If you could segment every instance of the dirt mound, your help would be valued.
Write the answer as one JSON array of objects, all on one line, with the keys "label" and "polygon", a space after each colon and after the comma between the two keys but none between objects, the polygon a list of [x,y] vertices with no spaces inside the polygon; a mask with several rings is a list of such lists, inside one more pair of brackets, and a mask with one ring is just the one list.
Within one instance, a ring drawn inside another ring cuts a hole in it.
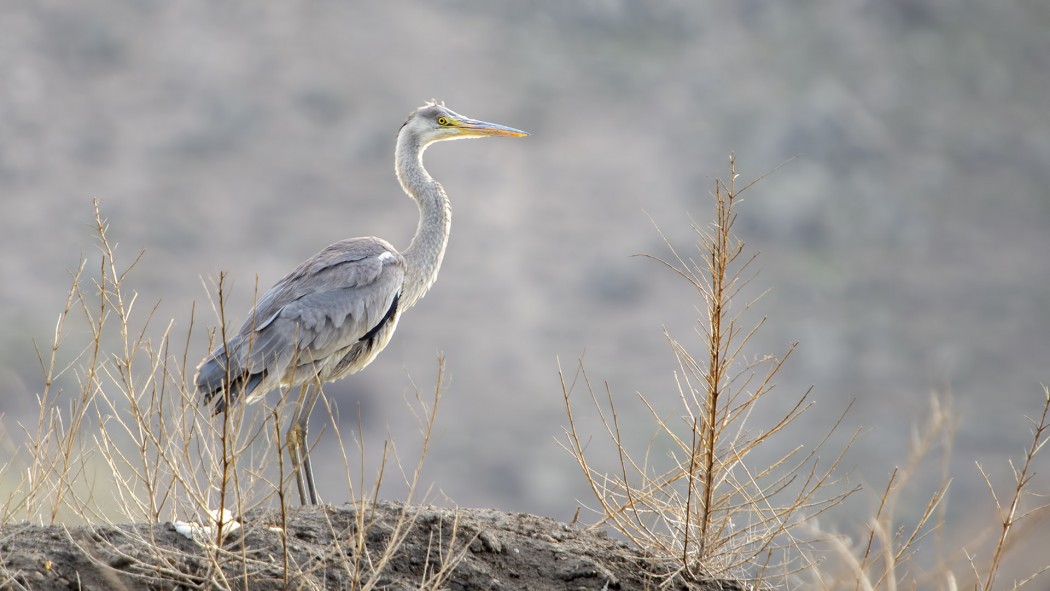
[{"label": "dirt mound", "polygon": [[291,510],[284,521],[278,510],[251,511],[239,520],[243,528],[230,534],[218,552],[181,535],[171,523],[96,527],[44,527],[27,524],[11,524],[0,529],[0,589],[99,589],[116,590],[205,588],[296,589],[356,589],[370,581],[379,589],[534,590],[562,590],[653,589],[665,583],[665,589],[738,589],[731,583],[713,581],[700,585],[666,580],[667,569],[601,532],[586,531],[546,518],[487,509],[448,509],[381,502],[364,508],[354,505],[311,507]]}]

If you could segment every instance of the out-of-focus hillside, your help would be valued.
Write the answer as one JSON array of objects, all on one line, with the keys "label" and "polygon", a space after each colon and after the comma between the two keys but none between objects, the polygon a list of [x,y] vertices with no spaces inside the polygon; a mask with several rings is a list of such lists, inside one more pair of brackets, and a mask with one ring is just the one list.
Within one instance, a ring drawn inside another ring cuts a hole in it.
[{"label": "out-of-focus hillside", "polygon": [[[842,436],[861,426],[866,432],[847,462],[861,479],[881,484],[904,455],[909,433],[932,388],[951,388],[961,414],[949,511],[991,506],[972,463],[978,459],[997,477],[1028,439],[1022,413],[1035,409],[1050,353],[1050,4],[1020,0],[993,3],[922,0],[768,3],[732,1],[643,4],[618,2],[207,3],[55,2],[45,0],[0,8],[0,248],[3,410],[9,422],[31,415],[41,378],[32,343],[47,344],[79,256],[95,264],[90,201],[98,196],[125,261],[146,252],[131,280],[142,307],[161,299],[156,318],[172,318],[184,334],[194,300],[199,322],[189,356],[206,354],[205,324],[214,325],[205,289],[222,269],[230,272],[233,324],[242,321],[257,277],[264,289],[307,256],[343,236],[379,235],[405,247],[416,224],[415,209],[393,180],[393,135],[408,111],[434,96],[461,113],[529,130],[529,139],[443,144],[428,152],[426,163],[454,200],[453,236],[437,287],[403,319],[392,345],[367,372],[329,387],[348,420],[361,404],[368,442],[416,429],[402,402],[413,379],[427,389],[442,350],[451,376],[428,473],[437,488],[459,503],[544,513],[567,520],[587,493],[569,458],[553,443],[564,422],[555,359],[570,368],[583,353],[590,372],[628,404],[635,390],[673,406],[673,362],[661,329],[686,339],[695,327],[690,288],[656,263],[630,255],[667,253],[649,215],[677,248],[688,253],[694,238],[687,216],[706,224],[709,191],[732,149],[747,180],[798,157],[745,196],[738,231],[761,256],[755,290],[773,287],[753,315],[770,317],[748,354],[780,353],[795,339],[800,347],[778,382],[789,399],[813,384],[816,405],[796,435],[808,442],[856,397]],[[333,440],[324,440],[315,454],[337,458]],[[338,501],[340,489],[322,485],[322,495]],[[640,426],[630,436],[644,444],[650,432]]]}]

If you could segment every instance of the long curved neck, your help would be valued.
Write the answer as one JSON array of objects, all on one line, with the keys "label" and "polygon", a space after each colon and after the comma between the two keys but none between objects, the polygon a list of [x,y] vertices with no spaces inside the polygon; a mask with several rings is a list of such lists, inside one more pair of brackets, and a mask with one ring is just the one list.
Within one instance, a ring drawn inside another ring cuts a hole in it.
[{"label": "long curved neck", "polygon": [[405,192],[416,201],[420,212],[420,220],[415,234],[408,248],[402,253],[406,261],[406,275],[401,300],[405,309],[411,306],[425,295],[436,279],[449,238],[451,218],[451,205],[441,185],[431,177],[422,165],[422,154],[426,147],[413,134],[404,132],[399,134],[395,154],[395,168],[398,179]]}]

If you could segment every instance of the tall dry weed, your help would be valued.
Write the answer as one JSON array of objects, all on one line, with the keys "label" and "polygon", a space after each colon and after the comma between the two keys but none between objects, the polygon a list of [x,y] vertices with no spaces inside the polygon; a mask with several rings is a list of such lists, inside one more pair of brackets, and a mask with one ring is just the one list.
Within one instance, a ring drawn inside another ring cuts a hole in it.
[{"label": "tall dry weed", "polygon": [[[853,440],[822,463],[818,454],[828,440],[826,435],[806,452],[794,446],[772,461],[755,462],[754,450],[777,442],[777,436],[808,408],[808,392],[793,398],[788,411],[766,425],[756,425],[757,410],[772,393],[775,377],[794,349],[793,344],[780,356],[748,357],[748,345],[763,321],[745,326],[741,320],[754,301],[741,302],[743,288],[755,277],[745,274],[755,258],[744,256],[745,246],[733,233],[739,196],[755,183],[736,189],[735,162],[731,156],[729,182],[716,181],[712,222],[694,228],[699,238],[696,260],[671,250],[670,260],[656,259],[687,282],[696,292],[702,313],[698,321],[699,343],[689,344],[664,331],[678,368],[675,374],[677,409],[668,409],[665,396],[640,394],[628,413],[607,385],[596,389],[581,362],[573,375],[560,374],[568,423],[563,444],[581,468],[597,501],[598,525],[611,527],[651,556],[664,561],[666,581],[733,578],[756,587],[882,591],[902,589],[976,590],[1019,589],[1050,570],[1050,560],[1039,563],[1029,574],[1006,583],[999,580],[1006,556],[1046,522],[1050,505],[1032,489],[1036,458],[1050,436],[1050,390],[1045,388],[1041,412],[1030,420],[1032,437],[1019,462],[1009,462],[1013,477],[1008,486],[997,487],[981,465],[976,466],[990,493],[998,517],[986,536],[965,540],[947,539],[945,502],[952,477],[947,471],[956,425],[950,397],[933,395],[926,421],[916,426],[910,453],[876,493],[863,529],[852,537],[822,527],[819,516],[859,488],[840,486],[833,475]],[[615,466],[596,465],[590,435],[583,432],[573,394],[585,389],[619,461]],[[651,442],[671,442],[666,457],[652,455],[656,445],[639,450],[629,448],[624,438],[624,416],[645,416],[656,428]],[[935,449],[943,459],[940,483],[915,506],[913,488],[919,474],[926,472]]]},{"label": "tall dry weed", "polygon": [[899,589],[974,590],[1019,589],[1033,582],[1050,569],[1050,561],[1045,560],[1021,577],[1005,583],[997,582],[1006,556],[1044,525],[1050,511],[1046,496],[1031,489],[1036,459],[1050,436],[1050,390],[1044,388],[1040,414],[1029,418],[1031,438],[1019,462],[1009,461],[1013,477],[1007,486],[995,486],[979,462],[976,467],[988,488],[997,519],[984,535],[961,537],[956,533],[949,539],[944,533],[950,526],[944,506],[951,483],[951,475],[944,469],[940,484],[925,496],[923,504],[906,519],[899,517],[904,496],[923,498],[922,493],[915,491],[917,475],[929,470],[933,450],[939,446],[944,458],[949,454],[954,440],[955,416],[948,396],[934,393],[925,420],[916,427],[909,455],[904,464],[894,470],[872,504],[871,514],[860,531],[853,536],[823,529],[816,523],[810,524],[814,535],[824,540],[820,564],[806,571],[798,582],[799,587],[817,589],[852,589],[868,591],[895,591]]},{"label": "tall dry weed", "polygon": [[[677,411],[670,411],[663,396],[639,394],[637,402],[656,429],[653,439],[671,441],[667,457],[653,457],[648,450],[628,450],[622,435],[621,407],[607,386],[601,394],[592,384],[582,364],[571,379],[562,373],[563,396],[569,424],[563,444],[583,471],[597,501],[600,525],[608,525],[668,566],[665,576],[697,581],[709,578],[734,578],[744,581],[761,581],[771,572],[788,572],[798,568],[795,533],[802,523],[839,502],[849,491],[836,486],[832,475],[845,449],[823,463],[819,455],[824,442],[807,451],[799,447],[789,449],[764,468],[756,469],[747,459],[757,448],[773,446],[779,434],[809,408],[808,392],[797,396],[787,412],[765,426],[753,425],[756,409],[773,391],[775,377],[794,349],[794,344],[779,356],[748,357],[748,346],[762,322],[747,326],[741,318],[754,302],[739,303],[754,256],[745,257],[745,245],[733,231],[740,197],[753,183],[737,190],[735,160],[730,156],[729,181],[716,180],[713,196],[713,220],[707,225],[696,225],[698,258],[684,257],[672,248],[670,260],[655,259],[679,276],[696,292],[702,314],[697,323],[698,344],[693,346],[664,331],[679,370],[675,372]],[[572,395],[578,387],[586,390],[620,462],[613,470],[592,465],[587,454],[588,435],[579,431]]]}]

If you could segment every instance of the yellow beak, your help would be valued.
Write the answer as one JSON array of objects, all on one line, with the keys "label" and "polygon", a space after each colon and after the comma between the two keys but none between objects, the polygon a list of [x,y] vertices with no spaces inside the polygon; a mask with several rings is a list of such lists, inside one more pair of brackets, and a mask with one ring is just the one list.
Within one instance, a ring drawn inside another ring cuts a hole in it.
[{"label": "yellow beak", "polygon": [[461,135],[471,137],[496,136],[523,137],[529,135],[528,133],[517,129],[497,124],[466,118],[455,121],[455,126],[461,131]]}]

